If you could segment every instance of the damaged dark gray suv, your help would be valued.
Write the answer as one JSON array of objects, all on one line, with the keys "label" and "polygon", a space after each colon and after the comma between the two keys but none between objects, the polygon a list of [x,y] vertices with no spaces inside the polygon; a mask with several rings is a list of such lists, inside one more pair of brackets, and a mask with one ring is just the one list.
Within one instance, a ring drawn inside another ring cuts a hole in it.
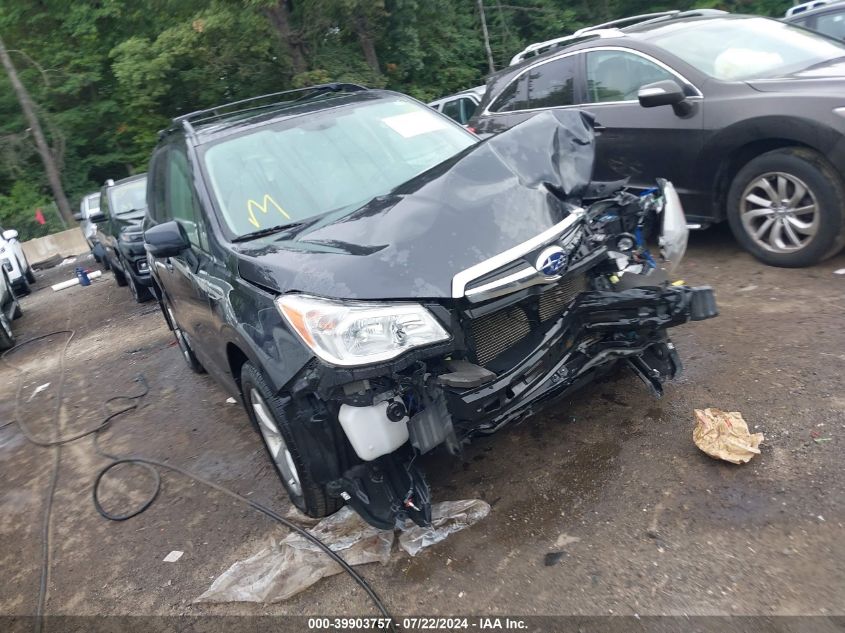
[{"label": "damaged dark gray suv", "polygon": [[[717,315],[712,290],[670,284],[657,261],[676,266],[686,246],[686,226],[678,197],[668,182],[635,197],[617,184],[591,183],[593,140],[592,121],[576,112],[545,113],[483,143],[459,125],[410,98],[392,92],[334,83],[227,105],[178,118],[162,135],[150,165],[145,242],[157,296],[186,361],[196,371],[208,370],[242,400],[294,504],[311,516],[326,516],[347,502],[371,524],[387,529],[408,518],[422,525],[430,521],[430,492],[416,457],[441,446],[455,454],[474,435],[491,433],[532,411],[541,402],[568,392],[623,361],[656,391],[682,367],[666,328]],[[659,240],[659,250],[648,251],[651,236]]]}]

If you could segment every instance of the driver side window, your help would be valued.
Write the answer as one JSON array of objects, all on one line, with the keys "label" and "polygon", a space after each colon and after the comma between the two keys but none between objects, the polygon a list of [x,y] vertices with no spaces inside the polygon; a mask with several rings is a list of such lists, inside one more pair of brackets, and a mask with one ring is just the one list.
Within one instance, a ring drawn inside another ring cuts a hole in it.
[{"label": "driver side window", "polygon": [[191,243],[203,250],[207,250],[207,238],[201,215],[200,208],[193,186],[186,154],[181,147],[174,146],[167,152],[165,203],[165,207],[169,216],[178,221],[184,228]]},{"label": "driver side window", "polygon": [[655,82],[666,80],[678,81],[677,77],[662,67],[638,55],[628,52],[616,50],[604,50],[587,52],[587,102],[594,103],[629,101],[636,101],[638,92],[641,87]]}]

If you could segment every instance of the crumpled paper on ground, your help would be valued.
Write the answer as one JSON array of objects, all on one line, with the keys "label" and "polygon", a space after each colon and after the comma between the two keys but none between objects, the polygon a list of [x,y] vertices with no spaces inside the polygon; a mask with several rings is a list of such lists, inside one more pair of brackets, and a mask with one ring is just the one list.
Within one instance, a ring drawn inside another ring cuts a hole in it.
[{"label": "crumpled paper on ground", "polygon": [[[234,564],[219,576],[195,602],[258,602],[269,603],[282,601],[302,591],[324,577],[340,573],[342,568],[313,543],[293,531],[278,543]],[[386,564],[389,560],[395,536],[394,530],[381,530],[368,524],[347,505],[334,514],[320,521],[309,531],[341,556],[352,566],[375,562]],[[399,534],[400,547],[413,556],[423,549],[443,540],[450,534],[466,528],[489,514],[491,506],[482,500],[466,500],[432,504],[432,526],[424,529],[412,524]]]},{"label": "crumpled paper on ground", "polygon": [[764,439],[763,433],[750,433],[747,425],[740,412],[725,412],[715,408],[702,409],[694,409],[697,422],[693,435],[694,442],[702,451],[712,457],[736,464],[746,463],[755,455],[760,454],[759,445]]}]

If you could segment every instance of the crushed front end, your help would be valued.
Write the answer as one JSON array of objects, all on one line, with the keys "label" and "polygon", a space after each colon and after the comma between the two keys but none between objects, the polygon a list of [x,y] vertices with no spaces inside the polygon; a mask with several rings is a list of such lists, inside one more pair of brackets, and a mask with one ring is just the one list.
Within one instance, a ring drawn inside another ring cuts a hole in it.
[{"label": "crushed front end", "polygon": [[[590,184],[592,148],[575,133],[569,148],[584,146],[591,155],[579,165],[580,154],[573,157],[576,169],[563,169],[564,159],[533,165],[506,156],[509,147],[502,144],[493,152],[516,173],[515,186],[538,192],[553,221],[546,230],[456,273],[451,277],[451,296],[410,302],[345,302],[288,294],[279,299],[281,313],[320,358],[303,371],[291,389],[291,407],[301,411],[306,398],[311,418],[332,422],[329,441],[342,446],[342,466],[322,473],[328,491],[342,498],[371,524],[387,529],[410,518],[422,526],[431,520],[430,491],[419,465],[419,457],[441,447],[457,456],[474,435],[493,433],[584,384],[621,363],[633,370],[658,397],[663,383],[681,372],[681,360],[667,333],[668,328],[718,315],[714,295],[710,287],[688,287],[670,278],[686,249],[687,230],[680,202],[671,183],[660,181],[653,190],[634,194],[625,190],[624,183]],[[562,151],[559,138],[547,156]],[[533,132],[541,133],[543,122],[535,122]],[[401,353],[380,353],[391,345]],[[356,353],[370,362],[354,362]]]}]

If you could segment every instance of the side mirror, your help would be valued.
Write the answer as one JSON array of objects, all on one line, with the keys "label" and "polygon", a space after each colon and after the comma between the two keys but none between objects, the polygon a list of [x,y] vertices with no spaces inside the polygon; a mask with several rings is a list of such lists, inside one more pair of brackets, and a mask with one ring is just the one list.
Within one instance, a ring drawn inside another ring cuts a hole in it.
[{"label": "side mirror", "polygon": [[73,217],[75,221],[80,222],[84,220],[84,217],[82,212],[78,212],[73,214]]},{"label": "side mirror", "polygon": [[164,258],[177,256],[189,248],[189,242],[182,226],[176,221],[170,221],[152,227],[144,232],[144,239],[147,252],[154,257],[159,258]]},{"label": "side mirror", "polygon": [[18,233],[15,229],[10,229],[8,230],[3,231],[2,235],[3,239],[8,240],[10,240],[18,238]]},{"label": "side mirror", "polygon": [[691,111],[692,107],[687,98],[681,86],[673,80],[666,80],[642,86],[638,92],[638,99],[641,106],[647,108],[657,107],[671,105],[678,116],[685,116]]}]

